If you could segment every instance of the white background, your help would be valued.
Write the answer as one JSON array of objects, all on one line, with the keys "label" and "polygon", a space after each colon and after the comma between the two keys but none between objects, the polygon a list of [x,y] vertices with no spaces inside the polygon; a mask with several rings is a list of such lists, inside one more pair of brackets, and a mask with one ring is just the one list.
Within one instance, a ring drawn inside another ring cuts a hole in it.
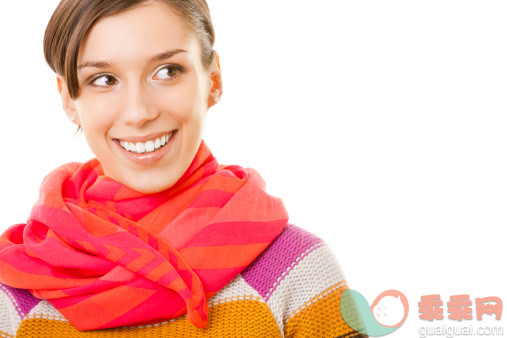
[{"label": "white background", "polygon": [[[410,311],[405,325],[388,337],[416,337],[418,328],[427,324],[419,319],[417,303],[422,295],[440,294],[445,304],[451,295],[468,294],[472,297],[500,296],[507,303],[505,231],[507,216],[507,101],[507,3],[503,1],[381,1],[209,0],[217,35],[216,48],[219,52],[224,82],[224,94],[220,103],[209,111],[204,139],[220,163],[257,168],[266,182],[268,192],[284,199],[291,222],[320,236],[332,247],[352,288],[361,292],[371,303],[378,294],[387,289],[401,290],[409,299]],[[44,61],[42,44],[44,31],[58,0],[32,0],[5,3],[0,12],[1,61],[2,66],[0,126],[1,157],[0,172],[0,231],[16,223],[25,222],[44,176],[59,165],[72,161],[85,161],[93,157],[82,134],[73,137],[75,129],[62,110],[53,73]],[[456,326],[505,325],[505,320],[477,322],[475,318],[468,323],[437,322]]]}]

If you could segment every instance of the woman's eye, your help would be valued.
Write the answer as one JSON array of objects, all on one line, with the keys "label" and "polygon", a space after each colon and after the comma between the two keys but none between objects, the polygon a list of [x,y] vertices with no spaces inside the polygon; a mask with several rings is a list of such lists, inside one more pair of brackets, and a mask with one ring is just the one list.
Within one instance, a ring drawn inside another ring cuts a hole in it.
[{"label": "woman's eye", "polygon": [[[181,74],[183,70],[182,66],[174,65],[170,65],[165,67],[158,71],[157,75],[160,79],[164,80],[168,80],[172,81],[178,78]],[[90,85],[94,87],[105,88],[112,86],[118,83],[117,82],[116,78],[110,75],[105,74],[97,77],[90,82]]]},{"label": "woman's eye", "polygon": [[105,75],[98,77],[93,80],[92,80],[91,84],[96,87],[107,87],[112,86],[116,83],[116,79],[113,77],[109,75]]},{"label": "woman's eye", "polygon": [[166,79],[173,80],[177,78],[180,74],[182,70],[183,69],[179,66],[175,65],[170,65],[161,69],[157,74],[161,79]]}]

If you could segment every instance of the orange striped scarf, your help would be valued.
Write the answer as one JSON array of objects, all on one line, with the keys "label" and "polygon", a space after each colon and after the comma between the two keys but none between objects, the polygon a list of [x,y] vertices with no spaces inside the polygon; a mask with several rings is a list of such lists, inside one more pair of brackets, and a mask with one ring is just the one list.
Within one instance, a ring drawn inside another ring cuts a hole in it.
[{"label": "orange striped scarf", "polygon": [[26,223],[11,226],[0,236],[0,282],[14,287],[27,289],[37,298],[46,299],[79,330],[87,330],[155,323],[187,314],[191,323],[200,328],[206,327],[208,310],[206,301],[249,265],[279,234],[287,224],[288,216],[281,199],[267,194],[264,181],[256,170],[235,165],[219,165],[205,143],[202,141],[193,161],[185,173],[170,189],[154,194],[142,194],[106,176],[99,161],[95,158],[85,163],[72,162],[57,168],[44,178],[39,197]]}]

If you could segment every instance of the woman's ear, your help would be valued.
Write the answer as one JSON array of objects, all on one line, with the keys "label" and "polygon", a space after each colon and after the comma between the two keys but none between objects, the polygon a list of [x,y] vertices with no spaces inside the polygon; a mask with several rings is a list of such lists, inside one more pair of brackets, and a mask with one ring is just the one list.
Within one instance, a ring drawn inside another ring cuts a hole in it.
[{"label": "woman's ear", "polygon": [[220,99],[222,95],[223,90],[221,72],[218,53],[214,50],[214,58],[211,66],[210,81],[210,88],[208,100],[208,108],[216,104]]},{"label": "woman's ear", "polygon": [[80,126],[80,122],[76,107],[72,99],[69,94],[68,88],[65,79],[61,76],[57,74],[57,88],[62,100],[62,106],[66,114],[71,121],[76,124]]}]

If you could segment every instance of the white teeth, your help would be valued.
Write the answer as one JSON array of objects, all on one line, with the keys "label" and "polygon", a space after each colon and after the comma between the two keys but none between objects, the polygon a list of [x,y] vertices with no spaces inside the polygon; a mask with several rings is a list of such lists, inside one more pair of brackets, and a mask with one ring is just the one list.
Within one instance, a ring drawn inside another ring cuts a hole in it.
[{"label": "white teeth", "polygon": [[120,145],[127,150],[130,150],[130,146],[128,142],[124,141],[120,141]]},{"label": "white teeth", "polygon": [[145,143],[145,151],[147,152],[151,152],[155,149],[154,144],[154,142],[153,141],[149,141]]},{"label": "white teeth", "polygon": [[148,153],[160,148],[166,144],[175,132],[173,132],[166,135],[156,139],[145,142],[140,142],[134,143],[121,140],[119,142],[122,147],[128,151],[136,153]]},{"label": "white teeth", "polygon": [[145,144],[140,142],[137,142],[136,145],[136,151],[139,153],[144,153],[145,151]]}]

